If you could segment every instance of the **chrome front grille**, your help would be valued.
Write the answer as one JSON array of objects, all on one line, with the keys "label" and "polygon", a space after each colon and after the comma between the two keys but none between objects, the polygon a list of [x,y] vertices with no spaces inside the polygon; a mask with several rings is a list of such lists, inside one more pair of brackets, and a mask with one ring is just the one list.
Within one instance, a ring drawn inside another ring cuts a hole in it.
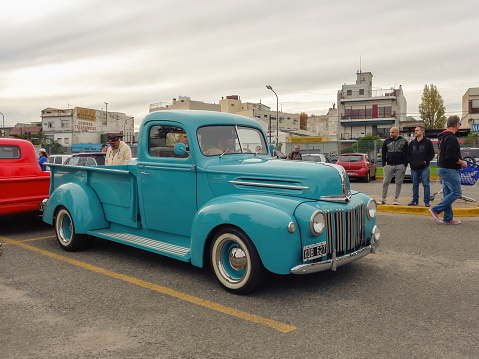
[{"label": "chrome front grille", "polygon": [[330,259],[334,250],[336,251],[336,256],[339,256],[351,253],[365,245],[366,238],[365,234],[366,214],[365,204],[362,204],[357,207],[345,210],[331,210],[325,211],[327,236],[327,249],[328,259]]}]

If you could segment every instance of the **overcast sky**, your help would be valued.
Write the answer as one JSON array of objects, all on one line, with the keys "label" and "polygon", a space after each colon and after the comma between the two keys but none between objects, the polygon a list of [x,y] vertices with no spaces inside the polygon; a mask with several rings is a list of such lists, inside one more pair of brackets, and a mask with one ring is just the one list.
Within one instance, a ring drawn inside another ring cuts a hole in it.
[{"label": "overcast sky", "polygon": [[475,0],[332,1],[316,0],[135,0],[72,0],[64,1],[52,0],[32,1],[17,0],[0,2],[0,111],[4,114],[6,127],[19,122],[41,121],[41,110],[48,107],[64,108],[83,107],[104,110],[107,101],[109,111],[123,112],[134,117],[136,128],[148,112],[150,103],[167,102],[184,95],[200,101],[218,103],[222,96],[239,95],[243,101],[260,102],[276,109],[276,96],[265,87],[270,84],[279,96],[280,109],[290,113],[325,114],[336,100],[337,92],[343,84],[354,84],[360,65],[363,72],[373,72],[373,88],[403,87],[408,105],[408,115],[419,118],[418,107],[425,84],[435,84],[444,100],[447,114],[461,115],[461,98],[469,87],[479,87],[479,37],[477,27],[479,23],[479,2]]}]

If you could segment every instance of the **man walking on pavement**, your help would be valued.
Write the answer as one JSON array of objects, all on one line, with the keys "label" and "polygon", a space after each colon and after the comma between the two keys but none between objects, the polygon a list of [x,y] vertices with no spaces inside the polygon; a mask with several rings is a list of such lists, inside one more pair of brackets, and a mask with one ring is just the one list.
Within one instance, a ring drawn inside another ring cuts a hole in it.
[{"label": "man walking on pavement", "polygon": [[[467,162],[461,159],[460,147],[457,139],[455,135],[460,127],[460,121],[459,117],[454,115],[449,117],[447,121],[447,129],[438,135],[438,166],[437,171],[443,185],[443,198],[440,203],[433,207],[429,210],[436,221],[446,224],[460,224],[461,221],[453,219],[452,203],[462,195],[461,185],[461,181],[459,173],[459,169],[467,167]],[[444,212],[444,218],[441,220],[439,216],[440,212]]]},{"label": "man walking on pavement", "polygon": [[424,136],[425,129],[422,125],[415,128],[415,139],[410,142],[408,146],[408,162],[411,168],[411,174],[413,185],[413,200],[408,204],[409,206],[418,205],[419,199],[419,183],[421,180],[424,190],[424,203],[426,207],[430,207],[429,200],[430,202],[430,184],[429,186],[430,171],[429,167],[430,161],[434,158],[435,153],[432,141]]},{"label": "man walking on pavement", "polygon": [[382,157],[383,173],[384,177],[382,187],[382,198],[377,204],[386,204],[386,199],[388,191],[388,187],[394,175],[396,186],[393,205],[399,205],[398,200],[404,178],[407,165],[407,155],[408,143],[406,139],[399,135],[399,129],[393,126],[390,130],[390,137],[384,141],[382,148]]}]

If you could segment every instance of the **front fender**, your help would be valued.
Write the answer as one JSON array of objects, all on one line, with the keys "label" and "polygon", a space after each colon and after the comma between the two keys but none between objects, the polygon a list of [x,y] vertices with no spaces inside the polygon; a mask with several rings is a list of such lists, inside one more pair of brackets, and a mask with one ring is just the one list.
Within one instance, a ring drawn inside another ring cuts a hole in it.
[{"label": "front fender", "polygon": [[53,219],[57,208],[60,206],[65,206],[72,216],[76,233],[83,234],[90,230],[105,228],[109,228],[109,223],[105,220],[103,208],[97,195],[93,189],[85,184],[71,183],[66,183],[55,189],[46,204],[43,215],[43,219],[45,223],[53,224]]},{"label": "front fender", "polygon": [[240,228],[251,240],[256,248],[265,268],[271,272],[278,274],[290,274],[290,269],[301,261],[301,243],[299,229],[292,233],[288,232],[288,223],[293,222],[298,226],[291,210],[281,207],[276,203],[268,203],[263,196],[260,200],[255,200],[255,196],[247,196],[243,198],[236,196],[223,196],[212,200],[199,210],[194,219],[192,225],[191,260],[192,264],[201,267],[203,266],[203,256],[207,239],[219,226],[230,225]]}]

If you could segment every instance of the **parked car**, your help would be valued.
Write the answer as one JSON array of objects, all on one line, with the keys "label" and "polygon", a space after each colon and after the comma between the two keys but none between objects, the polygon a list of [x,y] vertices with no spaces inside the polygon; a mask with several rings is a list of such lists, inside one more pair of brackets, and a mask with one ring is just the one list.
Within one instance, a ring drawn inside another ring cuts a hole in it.
[{"label": "parked car", "polygon": [[58,154],[54,154],[49,156],[48,161],[49,163],[60,164],[64,164],[66,160],[70,158],[72,156],[70,155]]},{"label": "parked car", "polygon": [[361,153],[350,153],[346,154],[342,154],[339,158],[336,164],[344,167],[349,178],[357,178],[361,179],[366,182],[376,179],[376,166],[373,160],[367,154]]},{"label": "parked car", "polygon": [[0,138],[0,215],[8,215],[17,214],[21,212],[39,212],[43,199],[48,197],[50,182],[50,173],[42,170],[38,164],[37,155],[32,143],[26,140],[7,138]]},{"label": "parked car", "polygon": [[302,160],[305,161],[312,162],[316,162],[331,163],[331,162],[327,156],[323,154],[319,153],[315,153],[311,154],[306,154],[302,155]]},{"label": "parked car", "polygon": [[64,165],[83,166],[101,166],[105,165],[105,160],[106,152],[95,152],[93,153],[83,153],[73,154],[70,158],[65,161]]},{"label": "parked car", "polygon": [[461,148],[461,155],[464,160],[469,162],[474,166],[476,166],[479,161],[479,148]]}]

